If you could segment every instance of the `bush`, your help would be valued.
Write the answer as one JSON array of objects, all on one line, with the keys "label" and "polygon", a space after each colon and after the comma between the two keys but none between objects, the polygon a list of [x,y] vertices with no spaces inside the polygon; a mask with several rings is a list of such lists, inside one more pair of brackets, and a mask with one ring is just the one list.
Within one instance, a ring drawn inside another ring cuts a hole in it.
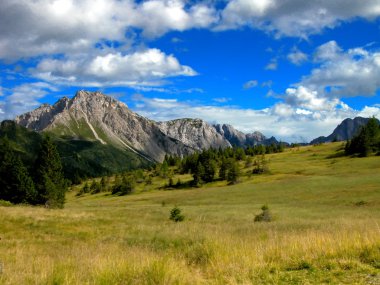
[{"label": "bush", "polygon": [[169,219],[175,222],[180,222],[184,220],[184,216],[182,215],[181,214],[181,209],[177,207],[174,207],[170,212],[170,217]]},{"label": "bush", "polygon": [[0,206],[5,207],[9,207],[14,205],[10,202],[10,201],[0,200]]},{"label": "bush", "polygon": [[261,208],[262,212],[259,214],[255,216],[254,221],[257,222],[271,222],[272,220],[272,214],[271,214],[268,206],[267,205],[263,205]]}]

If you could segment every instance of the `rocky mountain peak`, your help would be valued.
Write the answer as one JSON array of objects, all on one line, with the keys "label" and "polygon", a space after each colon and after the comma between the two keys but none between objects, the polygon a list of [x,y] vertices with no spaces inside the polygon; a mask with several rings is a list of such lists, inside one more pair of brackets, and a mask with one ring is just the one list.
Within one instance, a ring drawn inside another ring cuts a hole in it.
[{"label": "rocky mountain peak", "polygon": [[198,150],[207,149],[211,147],[216,148],[222,147],[223,148],[232,146],[227,139],[217,132],[213,126],[209,124],[205,121],[201,119],[194,119],[186,118],[184,119],[179,119],[163,122],[159,122],[158,125],[162,132],[171,137],[178,140],[191,147]]},{"label": "rocky mountain peak", "polygon": [[311,141],[310,144],[314,144],[321,143],[336,141],[344,141],[350,139],[358,133],[362,126],[363,126],[368,123],[369,118],[357,117],[353,118],[355,119],[347,118],[340,123],[328,137],[323,136],[319,137]]}]

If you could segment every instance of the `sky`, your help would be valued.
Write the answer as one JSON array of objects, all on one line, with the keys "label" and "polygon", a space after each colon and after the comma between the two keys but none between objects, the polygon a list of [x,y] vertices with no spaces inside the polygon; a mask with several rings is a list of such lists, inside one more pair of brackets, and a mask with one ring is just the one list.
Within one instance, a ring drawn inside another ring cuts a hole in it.
[{"label": "sky", "polygon": [[380,118],[380,0],[233,0],[229,1],[217,0],[151,0],[145,1],[119,0],[0,0],[0,120],[7,119],[34,109],[43,103],[54,104],[61,96],[73,97],[77,90],[100,91],[126,103],[131,110],[156,121],[162,121],[180,118],[201,118],[210,123],[226,123],[245,133],[259,131],[268,137],[274,136],[279,140],[291,142],[307,142],[321,135],[328,136],[343,119],[359,116]]}]

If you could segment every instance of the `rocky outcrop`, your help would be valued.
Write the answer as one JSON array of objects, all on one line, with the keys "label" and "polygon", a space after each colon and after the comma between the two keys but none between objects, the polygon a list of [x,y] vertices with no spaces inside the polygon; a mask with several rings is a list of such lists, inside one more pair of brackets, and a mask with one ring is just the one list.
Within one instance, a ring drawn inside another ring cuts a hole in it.
[{"label": "rocky outcrop", "polygon": [[326,137],[324,136],[319,137],[311,141],[310,144],[314,144],[330,142],[335,141],[343,141],[351,139],[359,132],[362,126],[366,125],[369,119],[369,118],[358,117],[354,118],[355,119],[348,118],[342,121],[334,130],[330,135]]},{"label": "rocky outcrop", "polygon": [[257,131],[248,134],[244,134],[243,132],[236,130],[233,126],[226,124],[218,124],[213,126],[218,133],[222,135],[232,146],[242,147],[260,145],[258,144],[269,145],[273,143],[276,144],[279,142],[273,137],[268,139],[261,133]]},{"label": "rocky outcrop", "polygon": [[123,149],[128,149],[149,160],[162,161],[166,154],[181,156],[189,154],[197,150],[212,148],[224,148],[234,146],[247,146],[277,142],[274,138],[267,139],[263,134],[256,132],[247,135],[235,129],[230,125],[217,125],[213,126],[200,119],[180,119],[164,122],[155,122],[133,112],[123,103],[99,92],[82,91],[77,92],[75,96],[71,99],[64,97],[58,101],[54,105],[44,104],[35,110],[16,117],[15,122],[25,127],[39,132],[46,131],[71,139],[78,139],[92,141],[98,141],[104,145],[108,144]]},{"label": "rocky outcrop", "polygon": [[33,111],[17,117],[15,121],[21,125],[37,131],[50,131],[58,135],[91,140],[97,140],[104,144],[111,144],[123,148],[127,148],[138,153],[146,158],[161,161],[164,157],[166,153],[179,156],[186,155],[194,151],[192,148],[175,139],[164,134],[155,122],[139,115],[131,111],[125,104],[99,92],[78,91],[72,99],[64,98],[60,100],[52,106],[45,104]]},{"label": "rocky outcrop", "polygon": [[159,121],[158,125],[162,131],[167,135],[182,142],[183,143],[195,149],[199,150],[211,148],[216,148],[223,147],[221,148],[231,147],[230,142],[219,133],[216,130],[213,126],[204,121],[200,119],[177,119],[172,121],[160,122]]}]

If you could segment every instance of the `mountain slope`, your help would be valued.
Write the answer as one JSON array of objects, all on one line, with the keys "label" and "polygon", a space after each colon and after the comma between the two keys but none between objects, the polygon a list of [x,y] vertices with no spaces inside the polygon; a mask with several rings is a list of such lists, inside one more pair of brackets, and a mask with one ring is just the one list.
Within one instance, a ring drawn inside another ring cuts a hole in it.
[{"label": "mountain slope", "polygon": [[178,119],[170,121],[163,122],[159,122],[158,125],[163,132],[167,135],[178,140],[187,145],[197,150],[212,148],[216,148],[223,147],[221,148],[231,147],[229,141],[216,131],[215,128],[204,121],[200,119]]},{"label": "mountain slope", "polygon": [[52,106],[45,104],[33,111],[17,117],[15,120],[18,124],[37,131],[48,131],[59,136],[69,137],[73,139],[79,139],[91,141],[97,141],[104,145],[111,145],[123,149],[127,149],[136,153],[148,160],[162,161],[166,153],[181,156],[193,152],[192,148],[175,139],[164,134],[154,121],[145,118],[129,110],[125,104],[103,94],[99,92],[78,91],[76,95],[71,99],[64,97]]},{"label": "mountain slope", "polygon": [[[52,138],[56,145],[61,158],[62,163],[65,175],[67,179],[77,182],[78,178],[89,177],[93,177],[130,170],[138,168],[143,168],[151,165],[148,161],[130,151],[122,150],[111,145],[105,145],[96,141],[72,140],[53,136]],[[0,139],[7,138],[10,142],[11,147],[17,152],[31,173],[33,172],[33,167],[42,139],[42,135],[36,132],[18,125],[13,121],[2,121],[0,127]]]},{"label": "mountain slope", "polygon": [[330,135],[326,137],[324,136],[319,137],[311,141],[310,144],[315,144],[336,141],[344,141],[349,139],[353,139],[351,138],[358,133],[362,126],[366,125],[369,119],[370,118],[357,117],[353,119],[349,118],[348,118],[342,121],[334,130]]},{"label": "mountain slope", "polygon": [[242,147],[260,145],[258,144],[268,145],[273,144],[278,144],[278,141],[273,137],[267,138],[261,133],[257,131],[248,134],[244,134],[243,132],[236,130],[233,126],[226,124],[217,124],[213,126],[219,134],[227,140],[233,146]]}]

